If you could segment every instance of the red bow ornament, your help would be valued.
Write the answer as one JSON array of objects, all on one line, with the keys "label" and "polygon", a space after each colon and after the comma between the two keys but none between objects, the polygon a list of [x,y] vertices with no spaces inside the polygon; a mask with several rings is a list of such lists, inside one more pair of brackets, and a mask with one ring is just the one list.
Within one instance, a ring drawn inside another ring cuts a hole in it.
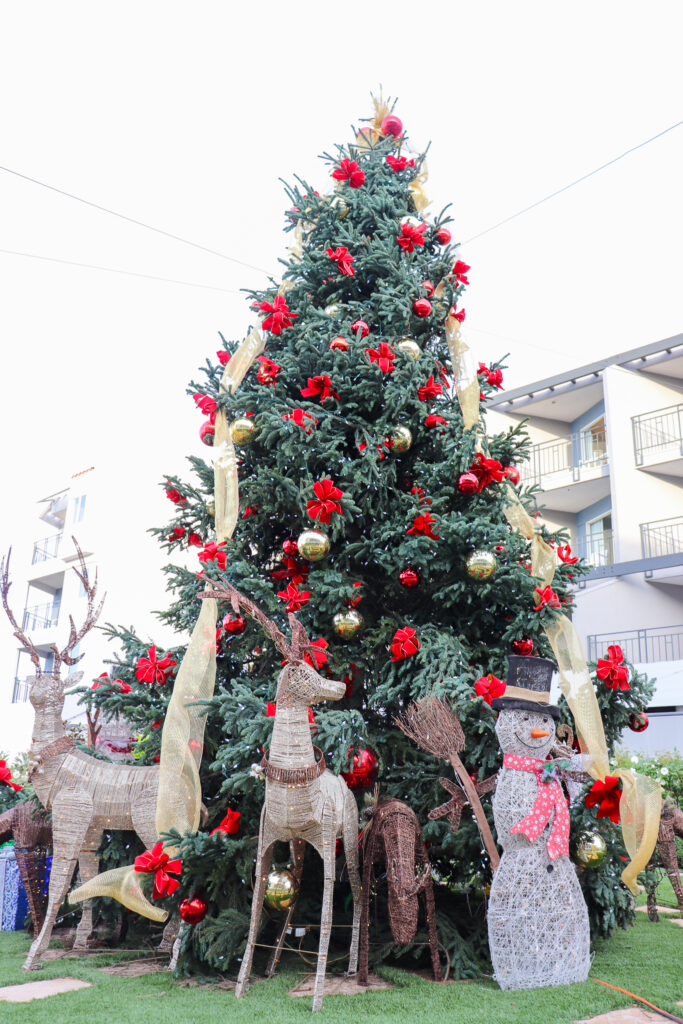
[{"label": "red bow ornament", "polygon": [[163,685],[171,673],[171,669],[178,664],[167,654],[159,661],[157,657],[156,647],[153,646],[148,649],[147,658],[143,657],[139,658],[136,667],[136,677],[138,681],[151,684],[156,683]]},{"label": "red bow ornament", "polygon": [[566,564],[574,564],[578,562],[578,557],[572,556],[570,545],[565,545],[557,548],[557,553],[559,560]]},{"label": "red bow ornament", "polygon": [[306,398],[313,397],[319,397],[321,404],[325,402],[327,398],[331,396],[339,401],[339,394],[332,390],[332,383],[328,375],[319,375],[312,378],[307,378],[307,387],[300,389],[301,396]]},{"label": "red bow ornament", "polygon": [[343,495],[343,491],[334,485],[332,480],[326,478],[314,483],[313,488],[316,498],[308,501],[307,506],[308,516],[322,523],[329,523],[333,512],[342,513],[342,508],[338,501]]},{"label": "red bow ornament", "polygon": [[12,781],[12,774],[10,769],[8,768],[4,759],[0,759],[0,783],[6,785],[17,792],[23,789],[23,786]]},{"label": "red bow ornament", "polygon": [[503,763],[505,768],[535,773],[538,783],[538,792],[531,812],[510,829],[510,834],[523,834],[531,842],[535,841],[542,833],[554,813],[554,819],[546,845],[551,862],[561,856],[569,856],[569,834],[570,822],[567,803],[558,780],[553,778],[544,782],[541,776],[546,763],[542,760],[508,753],[504,755]]},{"label": "red bow ornament", "polygon": [[415,630],[409,627],[405,627],[397,630],[391,643],[391,658],[392,662],[401,661],[416,654],[420,647],[420,643]]},{"label": "red bow ornament", "polygon": [[502,697],[506,689],[506,682],[500,679],[491,673],[489,673],[477,680],[474,687],[476,695],[481,696],[487,704],[491,705],[493,699]]},{"label": "red bow ornament", "polygon": [[598,679],[603,680],[609,689],[625,691],[630,689],[627,667],[623,663],[623,653],[620,645],[610,645],[607,650],[607,659],[598,659],[596,672]]},{"label": "red bow ornament", "polygon": [[269,315],[262,322],[263,330],[269,330],[272,334],[277,335],[281,334],[283,330],[293,325],[293,319],[297,318],[298,314],[291,312],[283,296],[276,296],[272,305],[265,301],[260,303],[259,309]]},{"label": "red bow ornament", "polygon": [[434,533],[432,529],[435,521],[429,512],[414,518],[413,526],[406,531],[409,535],[414,535],[421,534],[432,539],[439,539],[439,536]]},{"label": "red bow ornament", "polygon": [[475,475],[479,481],[478,491],[481,492],[484,488],[492,483],[502,481],[504,475],[503,468],[500,462],[494,459],[488,458],[480,453],[476,453],[475,462],[471,465],[469,471]]},{"label": "red bow ornament", "polygon": [[332,173],[332,177],[339,181],[348,181],[350,188],[359,188],[365,182],[365,174],[360,168],[356,161],[347,158],[341,160],[339,168],[335,169]]},{"label": "red bow ornament", "polygon": [[226,541],[218,543],[212,542],[205,544],[202,551],[198,553],[198,557],[201,562],[206,564],[215,560],[220,570],[225,570],[227,563],[227,553],[225,549]]},{"label": "red bow ornament", "polygon": [[424,422],[426,429],[433,429],[440,425],[447,426],[448,422],[445,418],[439,415],[431,414],[426,417]]},{"label": "red bow ornament", "polygon": [[152,895],[153,899],[157,899],[171,895],[178,889],[180,884],[177,878],[170,877],[180,874],[182,869],[181,859],[171,860],[168,854],[163,852],[163,844],[159,841],[152,849],[135,858],[134,867],[136,872],[154,874],[154,887]]},{"label": "red bow ornament", "polygon": [[392,348],[386,342],[380,342],[378,349],[366,348],[365,353],[368,357],[371,363],[376,362],[383,373],[391,373],[394,369],[394,363],[396,355]]},{"label": "red bow ornament", "polygon": [[168,484],[165,491],[167,497],[172,503],[183,506],[187,504],[187,498],[180,493],[182,492]]},{"label": "red bow ornament", "polygon": [[286,602],[286,612],[295,612],[299,610],[309,601],[311,592],[307,591],[300,591],[297,584],[293,583],[289,583],[285,589],[278,592],[277,596]]},{"label": "red bow ornament", "polygon": [[212,836],[217,833],[221,833],[230,836],[235,835],[239,832],[241,815],[240,811],[234,811],[229,808],[227,814],[217,827],[212,830],[210,834]]},{"label": "red bow ornament", "polygon": [[230,361],[231,355],[230,353],[224,350],[220,350],[216,353],[220,364],[224,366]]},{"label": "red bow ornament", "polygon": [[409,160],[404,156],[397,157],[389,153],[385,159],[395,174],[409,167],[414,167],[414,159]]},{"label": "red bow ornament", "polygon": [[423,223],[418,227],[412,225],[407,223],[401,224],[401,232],[397,237],[397,241],[402,250],[406,253],[411,253],[418,247],[424,246],[425,242],[424,235],[427,225]]},{"label": "red bow ornament", "polygon": [[503,383],[503,375],[501,370],[499,369],[494,370],[488,367],[483,363],[479,363],[477,372],[478,376],[484,376],[489,386],[498,389],[502,389]]},{"label": "red bow ornament", "polygon": [[340,273],[345,276],[355,276],[355,272],[353,265],[355,257],[350,254],[347,247],[338,247],[335,249],[329,248],[325,251],[332,261],[335,262]]},{"label": "red bow ornament", "polygon": [[560,608],[560,600],[549,584],[545,588],[535,587],[535,593],[537,597],[538,604],[534,605],[534,610],[537,611],[544,607]]},{"label": "red bow ornament", "polygon": [[467,272],[472,268],[461,260],[457,260],[452,269],[452,273],[458,283],[468,285],[469,283],[468,279],[466,276]]},{"label": "red bow ornament", "polygon": [[615,824],[619,824],[620,812],[620,801],[622,794],[620,786],[620,781],[617,777],[605,776],[604,780],[595,781],[584,799],[586,808],[598,805],[597,818],[608,817]]},{"label": "red bow ornament", "polygon": [[261,355],[257,358],[260,364],[257,374],[257,381],[268,386],[274,386],[277,381],[277,376],[282,367],[266,356]]},{"label": "red bow ornament", "polygon": [[308,645],[309,649],[304,652],[304,661],[312,667],[318,669],[327,663],[328,659],[325,649],[329,646],[328,642],[323,638],[319,638]]},{"label": "red bow ornament", "polygon": [[[312,413],[307,412],[298,407],[293,409],[291,414],[284,414],[282,417],[283,420],[292,420],[295,424],[303,429],[306,433],[310,434],[315,426],[318,424],[318,419],[314,417]],[[309,423],[306,421],[312,421]]]},{"label": "red bow ornament", "polygon": [[465,320],[466,312],[464,309],[457,311],[457,308],[454,306],[450,312],[450,316],[455,319],[462,324]]},{"label": "red bow ornament", "polygon": [[430,375],[427,383],[418,389],[418,394],[419,400],[425,402],[434,398],[443,393],[443,386],[439,383],[434,381],[433,375]]},{"label": "red bow ornament", "polygon": [[184,528],[180,526],[175,526],[171,534],[167,538],[169,542],[174,542],[180,539],[184,536],[185,532]]}]

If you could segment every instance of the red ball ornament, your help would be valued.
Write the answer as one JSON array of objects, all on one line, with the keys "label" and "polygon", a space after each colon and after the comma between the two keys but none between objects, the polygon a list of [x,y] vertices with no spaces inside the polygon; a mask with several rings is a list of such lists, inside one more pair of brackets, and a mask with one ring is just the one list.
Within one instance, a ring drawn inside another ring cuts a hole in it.
[{"label": "red ball ornament", "polygon": [[437,230],[435,237],[437,242],[441,245],[446,245],[450,243],[452,238],[451,233],[446,227],[442,227]]},{"label": "red ball ornament", "polygon": [[344,779],[349,789],[353,791],[359,791],[367,789],[375,783],[379,768],[377,755],[368,748],[363,748],[353,756],[353,770],[340,773]]},{"label": "red ball ornament", "polygon": [[643,711],[636,713],[631,713],[629,716],[629,728],[636,733],[644,732],[648,727],[649,723],[649,718]]},{"label": "red ball ornament", "polygon": [[514,466],[510,465],[503,468],[503,474],[504,478],[509,479],[513,486],[518,486],[520,481],[520,475],[519,470]]},{"label": "red ball ornament", "polygon": [[383,135],[390,135],[396,138],[400,137],[403,132],[403,124],[400,118],[393,114],[389,114],[381,121],[380,129]]},{"label": "red ball ornament", "polygon": [[428,297],[431,297],[434,293],[434,286],[431,280],[426,280],[422,282],[422,286],[425,290]]},{"label": "red ball ornament", "polygon": [[282,548],[284,553],[286,557],[293,558],[298,555],[298,545],[296,540],[291,538],[283,541]]},{"label": "red ball ornament", "polygon": [[205,901],[196,895],[191,899],[185,899],[180,903],[179,910],[179,914],[182,920],[188,924],[196,924],[202,921],[207,912],[207,905]]},{"label": "red ball ornament", "polygon": [[246,622],[242,617],[238,615],[233,618],[229,612],[223,619],[222,627],[224,632],[229,635],[234,635],[241,634],[246,629]]},{"label": "red ball ornament", "polygon": [[202,423],[199,432],[199,437],[204,444],[208,446],[213,446],[214,443],[215,427],[208,419]]},{"label": "red ball ornament", "polygon": [[400,584],[406,588],[412,588],[418,585],[421,577],[419,572],[415,569],[411,567],[407,567],[400,571],[398,578]]},{"label": "red ball ornament", "polygon": [[419,317],[423,318],[429,316],[432,311],[432,306],[428,299],[424,298],[419,298],[414,301],[412,305],[413,312]]},{"label": "red ball ornament", "polygon": [[458,479],[458,488],[462,493],[469,494],[474,493],[478,490],[479,484],[479,478],[473,473],[467,472],[460,475]]},{"label": "red ball ornament", "polygon": [[531,656],[534,649],[534,643],[532,639],[527,637],[524,637],[513,640],[511,647],[513,653],[520,656]]},{"label": "red ball ornament", "polygon": [[329,347],[331,351],[332,350],[347,351],[349,347],[347,340],[342,336],[338,336],[331,340]]},{"label": "red ball ornament", "polygon": [[367,337],[369,333],[369,329],[368,324],[362,320],[358,320],[351,324],[351,330],[356,337],[360,330],[360,339]]}]

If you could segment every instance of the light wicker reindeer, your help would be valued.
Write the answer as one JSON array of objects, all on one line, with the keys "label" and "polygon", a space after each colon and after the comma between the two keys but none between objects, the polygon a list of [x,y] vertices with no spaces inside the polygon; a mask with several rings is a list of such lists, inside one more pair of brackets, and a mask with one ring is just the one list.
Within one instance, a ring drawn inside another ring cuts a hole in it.
[{"label": "light wicker reindeer", "polygon": [[[293,641],[289,644],[273,622],[229,584],[221,583],[200,596],[230,599],[235,613],[241,608],[256,619],[288,661],[278,679],[275,718],[270,748],[264,756],[266,791],[260,826],[250,930],[235,992],[238,998],[243,996],[250,975],[274,844],[278,841],[289,841],[296,879],[301,878],[305,842],[317,849],[324,863],[324,884],[317,965],[312,1006],[313,1011],[321,1009],[332,920],[336,838],[342,836],[353,898],[353,920],[348,974],[357,972],[360,916],[360,879],[358,867],[358,811],[355,799],[343,780],[327,769],[323,753],[312,745],[308,712],[309,706],[324,700],[339,700],[345,693],[344,683],[323,678],[302,657],[309,643],[303,626],[290,614]],[[292,907],[283,925],[267,970],[269,976],[274,973],[292,912]]]},{"label": "light wicker reindeer", "polygon": [[[59,908],[65,897],[78,860],[82,883],[94,877],[99,869],[98,848],[105,829],[135,830],[147,849],[159,839],[154,825],[159,772],[158,766],[125,766],[103,761],[79,751],[66,733],[62,719],[65,686],[79,681],[83,673],[72,674],[62,681],[60,674],[62,664],[74,666],[83,655],[73,656],[75,648],[95,624],[102,608],[103,599],[96,608],[97,573],[91,586],[83,554],[73,537],[81,568],[73,568],[83,585],[87,602],[85,621],[78,631],[71,616],[69,639],[61,651],[53,644],[54,664],[50,674],[42,674],[39,655],[33,643],[19,627],[8,603],[10,553],[0,566],[2,603],[14,630],[14,634],[29,654],[38,673],[30,681],[29,698],[35,710],[34,728],[29,758],[30,778],[40,803],[52,813],[53,855],[46,914],[43,925],[33,943],[23,967],[27,970],[39,968],[41,956],[48,946]],[[92,929],[92,903],[86,900],[76,935],[74,949],[85,948]],[[173,939],[166,934],[163,948],[170,948]],[[168,923],[177,929],[177,920]]]}]

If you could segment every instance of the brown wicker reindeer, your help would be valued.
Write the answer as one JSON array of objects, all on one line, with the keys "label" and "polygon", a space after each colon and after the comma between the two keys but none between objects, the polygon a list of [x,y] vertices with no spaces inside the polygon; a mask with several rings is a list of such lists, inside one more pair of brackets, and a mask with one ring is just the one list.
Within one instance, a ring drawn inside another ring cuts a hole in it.
[{"label": "brown wicker reindeer", "polygon": [[[28,653],[38,673],[30,679],[29,698],[35,710],[34,728],[29,756],[29,779],[41,804],[52,813],[53,855],[47,909],[43,925],[33,942],[23,967],[27,970],[39,968],[41,956],[48,946],[59,908],[65,897],[78,861],[82,883],[95,876],[99,867],[97,851],[105,829],[135,830],[147,848],[151,848],[158,838],[155,827],[155,816],[159,771],[157,766],[124,766],[100,760],[78,750],[66,732],[62,718],[66,686],[81,678],[81,674],[60,679],[61,664],[74,666],[83,655],[73,656],[75,648],[96,623],[104,600],[96,608],[97,574],[91,585],[83,554],[73,537],[81,569],[74,567],[87,596],[87,609],[84,624],[77,630],[71,615],[69,639],[61,651],[53,644],[54,662],[51,674],[42,674],[39,655],[34,645],[19,627],[8,603],[10,553],[0,566],[2,603],[18,639]],[[87,900],[76,934],[74,949],[85,948],[92,929],[92,904]],[[174,919],[167,925],[177,927]]]},{"label": "brown wicker reindeer", "polygon": [[[683,839],[683,810],[671,801],[666,801],[662,807],[660,822],[656,846],[656,851],[668,876],[678,903],[680,911],[683,915],[683,887],[677,859],[676,837]],[[648,916],[653,921],[659,921],[657,909],[656,890],[658,880],[654,872],[654,864],[652,860],[648,866],[648,880],[646,884]]]},{"label": "brown wicker reindeer", "polygon": [[[345,695],[345,683],[324,678],[302,659],[309,642],[303,626],[290,614],[289,619],[292,630],[292,644],[258,608],[227,583],[211,584],[212,589],[200,596],[231,600],[235,612],[242,608],[258,622],[288,661],[278,678],[275,718],[271,744],[262,761],[266,780],[265,800],[261,817],[250,928],[235,993],[238,998],[243,996],[250,975],[274,844],[279,841],[290,842],[295,877],[301,878],[305,842],[311,844],[321,856],[324,866],[324,885],[317,964],[312,1010],[320,1010],[322,1003],[332,919],[332,904],[335,875],[335,846],[337,837],[342,837],[353,897],[353,922],[349,961],[349,975],[357,971],[360,915],[360,879],[358,867],[358,811],[355,799],[343,780],[327,769],[323,752],[312,744],[308,713],[309,706],[324,700],[337,700]],[[290,911],[282,927],[267,973],[274,973],[291,915]]]}]

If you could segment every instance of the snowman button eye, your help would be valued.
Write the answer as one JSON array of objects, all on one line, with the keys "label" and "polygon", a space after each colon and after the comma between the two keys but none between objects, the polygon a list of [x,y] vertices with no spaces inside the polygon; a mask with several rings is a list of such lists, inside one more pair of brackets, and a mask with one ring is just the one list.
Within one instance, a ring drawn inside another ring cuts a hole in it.
[{"label": "snowman button eye", "polygon": [[524,715],[523,718],[524,721],[528,721],[529,720],[529,716],[528,715]]}]

